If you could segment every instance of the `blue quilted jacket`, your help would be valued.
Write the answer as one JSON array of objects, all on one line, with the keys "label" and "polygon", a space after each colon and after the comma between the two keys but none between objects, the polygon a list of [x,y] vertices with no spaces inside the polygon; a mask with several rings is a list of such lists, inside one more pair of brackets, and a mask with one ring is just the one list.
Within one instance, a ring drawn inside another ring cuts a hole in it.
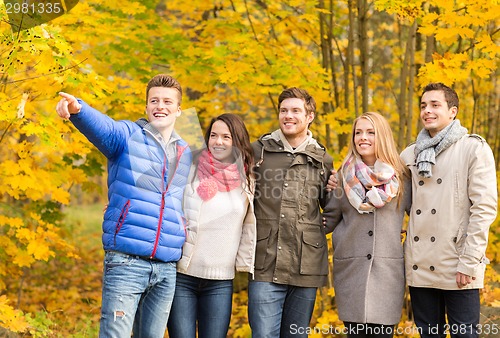
[{"label": "blue quilted jacket", "polygon": [[129,121],[116,121],[92,108],[83,101],[78,101],[83,105],[80,113],[72,115],[70,119],[77,129],[85,135],[108,159],[108,195],[109,203],[104,215],[102,239],[104,250],[111,250],[167,262],[180,260],[181,249],[185,240],[185,221],[182,208],[183,195],[192,159],[190,149],[183,139],[176,141],[177,150],[175,168],[169,168],[167,156],[158,139],[159,133],[145,121],[136,123]]}]

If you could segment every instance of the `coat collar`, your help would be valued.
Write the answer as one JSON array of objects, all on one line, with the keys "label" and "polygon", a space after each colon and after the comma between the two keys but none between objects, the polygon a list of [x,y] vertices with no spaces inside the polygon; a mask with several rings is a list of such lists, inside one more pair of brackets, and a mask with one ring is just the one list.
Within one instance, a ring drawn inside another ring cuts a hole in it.
[{"label": "coat collar", "polygon": [[[276,137],[277,134],[273,133],[268,133],[260,137],[258,141],[262,146],[262,151],[275,152],[292,152],[287,150],[282,140]],[[295,153],[300,154],[304,154],[310,157],[319,162],[322,162],[326,151],[324,147],[315,140],[312,135],[307,145],[301,150],[296,150]]]}]

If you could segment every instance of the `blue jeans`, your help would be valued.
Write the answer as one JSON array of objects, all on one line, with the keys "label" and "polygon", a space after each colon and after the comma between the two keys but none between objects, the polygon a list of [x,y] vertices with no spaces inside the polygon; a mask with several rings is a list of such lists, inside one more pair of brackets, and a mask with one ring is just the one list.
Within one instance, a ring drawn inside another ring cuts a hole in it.
[{"label": "blue jeans", "polygon": [[146,260],[139,257],[117,252],[106,252],[104,262],[104,270],[102,296],[102,302],[99,337],[104,338],[113,337],[119,338],[130,337],[132,332],[134,338],[163,338],[175,289],[176,266],[174,262],[163,262]]},{"label": "blue jeans", "polygon": [[196,338],[196,325],[198,322],[198,338],[226,338],[231,316],[232,306],[233,280],[213,280],[200,278],[178,273],[177,277],[175,294],[170,317],[168,323],[168,332],[170,338]]},{"label": "blue jeans", "polygon": [[[478,334],[476,331],[480,318],[480,298],[478,289],[452,290],[445,290],[430,288],[409,287],[415,323],[420,333],[422,338],[445,338],[447,331],[454,338],[477,338]],[[447,317],[448,323],[445,322]]]},{"label": "blue jeans", "polygon": [[314,308],[317,287],[301,287],[265,282],[250,281],[248,291],[248,309],[249,321],[252,332],[252,338],[291,337],[308,337],[307,333]]}]

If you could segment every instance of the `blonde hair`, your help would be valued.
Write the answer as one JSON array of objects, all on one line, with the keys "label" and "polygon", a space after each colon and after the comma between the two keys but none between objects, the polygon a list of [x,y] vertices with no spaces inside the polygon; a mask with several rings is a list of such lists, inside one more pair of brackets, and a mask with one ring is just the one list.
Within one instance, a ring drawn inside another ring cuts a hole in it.
[{"label": "blonde hair", "polygon": [[384,118],[381,114],[374,112],[366,112],[354,120],[352,127],[352,134],[350,140],[347,154],[342,165],[343,168],[348,159],[352,157],[362,158],[361,156],[357,151],[354,142],[355,131],[357,123],[360,119],[366,119],[372,124],[375,132],[375,158],[393,167],[399,184],[399,188],[397,193],[398,205],[404,189],[404,176],[409,176],[409,171],[402,159],[401,159],[395,143],[391,128],[386,118]]}]

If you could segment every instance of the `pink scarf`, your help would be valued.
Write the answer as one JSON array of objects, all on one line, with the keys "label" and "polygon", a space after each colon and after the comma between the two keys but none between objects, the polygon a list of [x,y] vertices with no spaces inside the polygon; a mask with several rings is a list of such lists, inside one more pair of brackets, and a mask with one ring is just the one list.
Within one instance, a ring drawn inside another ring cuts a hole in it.
[{"label": "pink scarf", "polygon": [[200,182],[199,186],[197,188],[197,192],[203,201],[207,201],[214,197],[217,191],[228,192],[236,188],[241,185],[241,177],[236,164],[234,163],[223,163],[215,159],[209,151],[204,150],[200,155],[198,162],[198,178]]}]

